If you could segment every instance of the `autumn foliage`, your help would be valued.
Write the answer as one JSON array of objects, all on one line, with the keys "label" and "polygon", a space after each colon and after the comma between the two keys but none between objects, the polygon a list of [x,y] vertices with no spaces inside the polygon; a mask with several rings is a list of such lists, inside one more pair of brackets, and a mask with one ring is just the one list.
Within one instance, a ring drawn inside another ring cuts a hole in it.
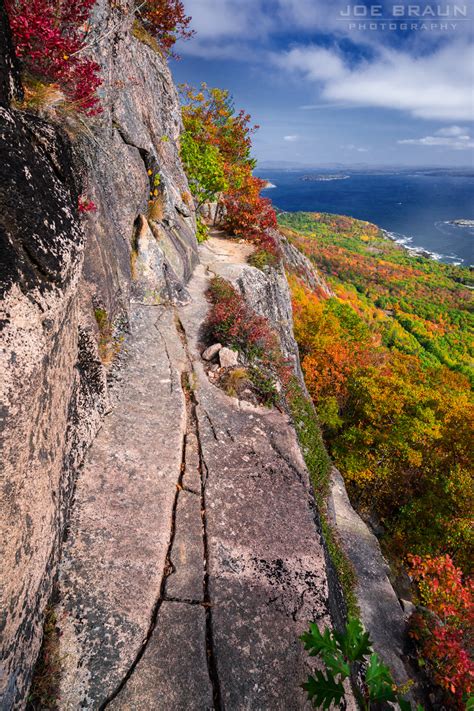
[{"label": "autumn foliage", "polygon": [[428,557],[410,556],[411,573],[418,585],[421,601],[429,612],[414,614],[411,625],[411,635],[418,643],[437,684],[444,690],[450,705],[464,710],[467,698],[474,692],[474,663],[472,657],[472,651],[474,647],[474,583],[472,579],[463,580],[462,571],[454,565],[450,555],[436,557]]},{"label": "autumn foliage", "polygon": [[[91,116],[101,111],[97,90],[101,83],[98,64],[86,56],[90,13],[96,0],[5,0],[17,54],[23,66],[24,73],[37,93],[45,85],[58,89],[54,96],[55,102],[60,94],[69,107]],[[195,33],[190,28],[191,17],[187,16],[181,0],[149,0],[144,3],[137,3],[136,21],[141,23],[145,31],[155,38],[160,49],[167,55],[173,55],[172,48],[179,39],[189,39]]]},{"label": "autumn foliage", "polygon": [[138,11],[139,17],[145,29],[156,38],[160,47],[167,53],[173,54],[172,49],[175,44],[178,40],[188,40],[194,35],[194,31],[190,27],[191,17],[186,14],[183,2],[180,0],[149,0]]},{"label": "autumn foliage", "polygon": [[66,100],[79,111],[91,115],[99,111],[99,102],[95,91],[101,83],[98,65],[81,54],[88,28],[89,15],[96,0],[5,0],[17,54],[23,65],[24,71],[34,79],[43,83],[57,85],[64,95]]},{"label": "autumn foliage", "polygon": [[206,322],[206,326],[210,340],[214,342],[219,342],[244,352],[248,358],[257,357],[270,358],[279,348],[277,337],[270,328],[266,319],[254,313],[242,297],[229,282],[219,277],[215,277],[211,281],[208,293],[212,306]]},{"label": "autumn foliage", "polygon": [[[268,199],[262,198],[261,192],[265,182],[252,175],[255,163],[250,154],[253,134],[258,127],[252,126],[250,116],[242,110],[235,111],[229,92],[215,88],[209,89],[204,83],[199,92],[188,86],[183,88],[183,119],[186,132],[184,137],[181,155],[194,193],[199,204],[199,196],[204,193],[210,195],[223,206],[224,224],[231,233],[255,243],[259,249],[277,256],[278,248],[271,231],[277,226],[276,215]],[[192,139],[192,147],[198,145],[201,155],[200,165],[211,168],[204,174],[193,169],[189,146],[189,135]],[[215,154],[209,154],[209,147],[218,151],[218,164],[214,162]],[[222,173],[223,181],[218,189],[216,179]],[[205,189],[210,186],[211,191]]]},{"label": "autumn foliage", "polygon": [[215,277],[211,280],[208,295],[211,305],[205,326],[206,336],[210,343],[218,342],[239,351],[249,366],[253,383],[267,404],[275,404],[279,398],[274,382],[279,381],[283,387],[284,391],[288,390],[293,377],[293,368],[283,357],[278,336],[268,323],[267,319],[255,313],[242,296],[229,282],[220,277]]},{"label": "autumn foliage", "polygon": [[224,200],[226,215],[226,224],[236,236],[242,237],[258,245],[259,249],[264,250],[272,254],[276,253],[276,244],[271,231],[277,227],[276,215],[270,200],[266,198],[262,198],[260,194],[265,182],[254,176],[249,171],[243,177],[240,186],[231,188],[225,195]]},{"label": "autumn foliage", "polygon": [[381,544],[391,559],[401,566],[411,552],[410,572],[419,586],[421,601],[428,612],[414,616],[413,631],[429,670],[448,698],[448,707],[462,708],[468,694],[472,693],[473,587],[467,576],[472,572],[473,550],[472,526],[473,496],[472,426],[474,410],[470,386],[471,321],[468,271],[407,254],[380,234],[376,226],[346,217],[312,213],[285,213],[279,219],[286,236],[318,266],[335,295],[311,292],[300,273],[290,275],[296,338],[299,344],[306,383],[315,404],[333,460],[344,476],[352,500],[363,514],[377,520],[382,531]]},{"label": "autumn foliage", "polygon": [[299,343],[306,382],[320,417],[332,455],[345,478],[351,497],[362,511],[377,518],[386,531],[382,544],[391,556],[401,560],[408,552],[432,555],[450,554],[455,562],[468,573],[472,568],[472,511],[474,506],[472,476],[472,424],[474,412],[469,380],[469,291],[462,284],[466,271],[408,255],[379,235],[377,227],[349,218],[329,215],[296,213],[280,216],[290,240],[313,260],[326,277],[335,294],[333,298],[310,291],[296,274],[291,277],[296,338]]}]

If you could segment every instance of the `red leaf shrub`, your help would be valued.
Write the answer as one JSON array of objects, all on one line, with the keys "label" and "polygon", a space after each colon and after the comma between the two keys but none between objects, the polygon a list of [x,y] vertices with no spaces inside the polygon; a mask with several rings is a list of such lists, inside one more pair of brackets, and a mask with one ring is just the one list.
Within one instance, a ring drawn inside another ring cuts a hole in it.
[{"label": "red leaf shrub", "polygon": [[261,179],[254,177],[249,169],[243,180],[242,185],[229,191],[224,197],[224,203],[226,210],[226,219],[227,227],[236,235],[255,243],[262,250],[274,255],[278,255],[278,245],[269,230],[278,228],[276,214],[269,199],[260,197],[260,193],[266,182]]},{"label": "red leaf shrub", "polygon": [[89,199],[86,195],[80,195],[78,199],[78,210],[80,213],[95,212],[97,209],[97,207],[93,201]]},{"label": "red leaf shrub", "polygon": [[450,702],[460,709],[464,709],[466,700],[474,689],[474,664],[471,656],[474,642],[474,583],[471,579],[463,581],[461,570],[454,565],[450,555],[435,557],[409,556],[413,577],[417,583],[422,603],[428,608],[429,612],[425,614],[417,613],[412,617],[411,634],[419,643],[421,651],[433,673],[435,682],[444,690]]},{"label": "red leaf shrub", "polygon": [[149,0],[139,12],[139,15],[145,29],[156,38],[161,48],[167,53],[171,53],[174,57],[178,56],[171,52],[172,47],[180,39],[188,40],[196,33],[189,28],[192,17],[186,15],[185,9],[182,0]]},{"label": "red leaf shrub", "polygon": [[215,277],[211,281],[208,293],[212,306],[206,324],[209,338],[214,341],[218,341],[226,345],[234,347],[244,352],[249,358],[262,356],[274,351],[278,346],[277,336],[271,331],[265,318],[257,315],[249,308],[243,298],[230,283],[219,277]]},{"label": "red leaf shrub", "polygon": [[99,75],[99,65],[77,53],[84,47],[89,15],[95,0],[5,0],[17,54],[26,72],[36,79],[48,84],[57,84],[69,101],[76,105],[78,111],[91,115],[98,113],[100,109],[96,91],[101,82]]},{"label": "red leaf shrub", "polygon": [[250,362],[258,360],[265,370],[275,375],[286,389],[293,375],[293,367],[283,358],[278,337],[269,325],[267,319],[256,314],[246,303],[243,297],[234,288],[230,283],[220,277],[214,277],[211,281],[208,293],[212,306],[207,319],[205,328],[210,341],[215,342],[238,349],[245,355]]}]

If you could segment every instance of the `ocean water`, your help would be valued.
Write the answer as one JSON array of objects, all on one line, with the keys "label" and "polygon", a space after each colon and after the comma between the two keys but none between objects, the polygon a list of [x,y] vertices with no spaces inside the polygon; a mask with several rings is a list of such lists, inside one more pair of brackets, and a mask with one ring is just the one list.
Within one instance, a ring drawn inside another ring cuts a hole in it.
[{"label": "ocean water", "polygon": [[[305,171],[258,170],[256,174],[272,183],[275,187],[267,189],[262,194],[271,199],[276,207],[286,211],[318,211],[346,215],[374,223],[388,232],[392,238],[414,252],[421,253],[443,262],[470,266],[474,264],[474,227],[461,227],[449,224],[449,220],[466,219],[474,220],[474,177],[443,172],[432,175],[414,172],[388,173],[356,173],[349,170],[323,171],[309,169]],[[324,176],[330,179],[314,181],[303,181],[302,177],[311,175]],[[336,174],[341,177],[333,179]]]}]

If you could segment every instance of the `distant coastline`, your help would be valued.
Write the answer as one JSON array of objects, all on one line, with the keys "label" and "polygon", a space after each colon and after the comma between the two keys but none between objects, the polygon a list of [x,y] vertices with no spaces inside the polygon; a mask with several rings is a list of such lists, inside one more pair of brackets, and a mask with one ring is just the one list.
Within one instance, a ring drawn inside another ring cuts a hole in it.
[{"label": "distant coastline", "polygon": [[313,175],[309,174],[301,177],[300,176],[300,180],[304,182],[326,182],[338,180],[343,180],[348,179],[352,176],[345,174],[323,174]]},{"label": "distant coastline", "polygon": [[[413,238],[408,236],[398,234],[382,228],[377,225],[377,226],[384,237],[395,243],[413,256],[420,256],[440,262],[444,256],[436,252],[430,251],[424,248],[411,245]],[[457,262],[452,262],[453,266],[462,266],[462,261]]]},{"label": "distant coastline", "polygon": [[[348,167],[334,165],[332,170],[328,168],[313,169],[308,167],[298,172],[262,170],[256,172],[264,181],[274,183],[278,188],[262,193],[273,200],[274,205],[285,211],[316,211],[349,216],[375,224],[392,234],[392,240],[405,247],[413,256],[420,255],[448,264],[470,267],[474,264],[474,253],[472,201],[473,180],[472,173],[461,176],[459,170],[447,171],[443,176],[425,175],[428,171],[418,167],[402,173],[371,174],[354,171]],[[350,180],[339,178],[350,174]],[[303,180],[307,175],[312,180]],[[326,180],[337,176],[339,179]]]}]

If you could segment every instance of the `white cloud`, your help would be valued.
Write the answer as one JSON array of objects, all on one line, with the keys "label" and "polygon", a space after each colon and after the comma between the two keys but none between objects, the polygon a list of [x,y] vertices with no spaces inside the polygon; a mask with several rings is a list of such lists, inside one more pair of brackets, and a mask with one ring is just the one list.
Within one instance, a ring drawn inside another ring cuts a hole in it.
[{"label": "white cloud", "polygon": [[[234,37],[240,39],[244,37],[253,37],[264,34],[268,28],[270,20],[265,15],[257,2],[253,0],[241,0],[237,3],[233,0],[186,0],[186,13],[192,17],[192,26],[196,31],[197,35],[196,39],[199,44],[201,40],[218,40],[222,38]],[[192,53],[196,41],[194,40],[186,45]]]},{"label": "white cloud", "polygon": [[374,59],[362,61],[355,66],[348,66],[338,51],[311,45],[296,47],[273,58],[278,66],[300,74],[320,87],[323,100],[384,108],[404,110],[419,118],[430,119],[472,120],[474,112],[472,93],[474,78],[474,60],[472,48],[463,41],[452,43],[430,54],[414,57],[408,53],[380,47]]},{"label": "white cloud", "polygon": [[346,145],[342,145],[341,148],[351,151],[354,151],[362,153],[368,152],[370,150],[367,148],[358,146],[354,144],[348,144]]},{"label": "white cloud", "polygon": [[276,62],[283,68],[289,70],[302,71],[308,79],[316,81],[320,80],[324,81],[329,80],[333,80],[344,74],[344,64],[342,60],[334,51],[316,46],[304,46],[294,48],[282,55],[277,55],[275,58]]},{"label": "white cloud", "polygon": [[456,126],[451,126],[442,128],[435,132],[437,136],[442,136],[453,137],[466,135],[469,132],[467,128]]},{"label": "white cloud", "polygon": [[283,137],[283,140],[287,142],[296,142],[299,140],[299,136],[297,135],[287,135]]},{"label": "white cloud", "polygon": [[339,11],[333,5],[331,0],[272,0],[271,13],[266,0],[204,0],[186,0],[186,13],[192,17],[192,25],[198,34],[196,40],[187,45],[189,52],[193,54],[193,45],[200,42],[200,38],[218,42],[223,38],[233,37],[242,41],[245,38],[263,37],[275,32],[281,32],[282,26],[286,29],[310,30],[316,28],[320,30],[327,29],[340,30]]},{"label": "white cloud", "polygon": [[456,126],[453,126],[440,129],[433,135],[423,137],[416,139],[404,139],[396,141],[398,144],[407,145],[413,145],[443,147],[458,150],[466,150],[474,148],[474,143],[469,134],[462,132],[467,130]]},{"label": "white cloud", "polygon": [[[273,66],[299,75],[315,86],[316,102],[307,104],[303,109],[314,110],[332,107],[378,107],[405,111],[418,118],[456,123],[473,119],[474,108],[472,94],[474,79],[474,58],[467,34],[470,23],[461,21],[448,42],[441,42],[437,32],[414,32],[400,50],[383,44],[387,36],[378,32],[350,32],[346,23],[340,21],[339,9],[344,6],[329,0],[249,0],[186,0],[186,10],[193,18],[192,24],[197,33],[196,38],[179,44],[178,53],[209,58],[224,58]],[[274,38],[282,35],[282,29],[303,39],[311,33],[331,33],[334,43],[333,48],[306,43],[278,53],[269,51]],[[347,38],[365,48],[370,59],[358,61],[337,49],[338,41]]]}]

